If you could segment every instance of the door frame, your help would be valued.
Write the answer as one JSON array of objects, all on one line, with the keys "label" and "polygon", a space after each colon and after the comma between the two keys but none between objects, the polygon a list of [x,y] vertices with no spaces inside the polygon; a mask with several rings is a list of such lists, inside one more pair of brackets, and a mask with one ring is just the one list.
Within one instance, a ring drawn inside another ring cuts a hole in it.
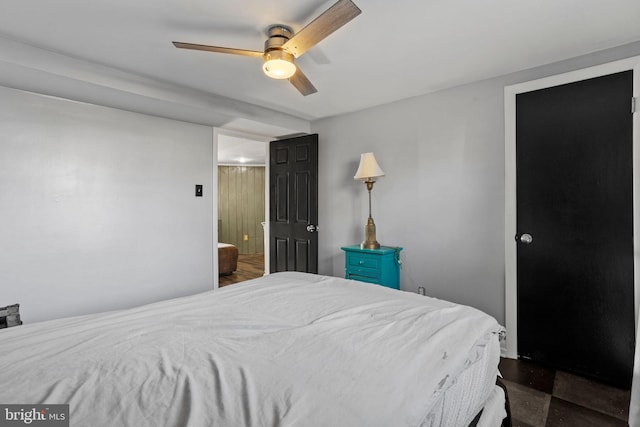
[{"label": "door frame", "polygon": [[[218,232],[217,228],[218,220],[218,142],[220,135],[229,136],[257,141],[264,143],[265,157],[265,186],[264,190],[265,210],[265,221],[268,222],[269,216],[269,143],[274,138],[215,127],[213,129],[213,187],[212,191],[213,215],[213,246],[217,245],[218,239]],[[270,259],[268,247],[269,237],[269,227],[263,227],[264,239],[263,243],[264,251],[264,275],[269,274],[269,265]],[[213,264],[213,289],[219,289],[219,278],[218,274],[219,268],[219,264],[216,250],[214,251]]]},{"label": "door frame", "polygon": [[[504,357],[517,359],[517,343],[517,245],[514,237],[517,232],[516,205],[516,95],[518,94],[565,84],[623,71],[633,70],[633,95],[637,100],[640,96],[640,55],[626,59],[508,86],[504,90],[505,140],[505,231],[504,237],[505,249],[505,326],[507,330],[506,340],[502,343],[502,353]],[[638,327],[638,314],[640,298],[640,180],[640,113],[640,105],[636,105],[636,112],[633,116],[633,217],[634,237],[633,241],[634,251],[634,299],[636,331]],[[631,99],[628,106],[631,110]]]}]

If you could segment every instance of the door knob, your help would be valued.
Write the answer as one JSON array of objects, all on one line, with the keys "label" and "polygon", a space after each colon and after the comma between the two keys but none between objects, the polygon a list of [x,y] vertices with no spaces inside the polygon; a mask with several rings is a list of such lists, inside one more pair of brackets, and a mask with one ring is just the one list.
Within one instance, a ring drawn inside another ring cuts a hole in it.
[{"label": "door knob", "polygon": [[533,240],[533,238],[530,234],[526,233],[523,234],[519,236],[517,234],[515,237],[517,242],[518,241],[519,241],[525,244],[531,244]]},{"label": "door knob", "polygon": [[312,233],[317,231],[318,229],[319,228],[315,225],[312,224],[308,225],[306,226],[307,231]]}]

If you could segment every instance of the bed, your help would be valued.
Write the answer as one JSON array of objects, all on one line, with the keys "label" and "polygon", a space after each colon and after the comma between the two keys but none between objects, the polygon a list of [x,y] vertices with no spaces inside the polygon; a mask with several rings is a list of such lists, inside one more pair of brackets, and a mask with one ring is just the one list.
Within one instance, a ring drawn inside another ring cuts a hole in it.
[{"label": "bed", "polygon": [[71,426],[448,426],[497,426],[505,415],[505,396],[496,383],[501,328],[493,318],[473,308],[423,296],[340,278],[284,271],[213,291],[124,310],[49,321],[0,330],[0,402],[27,404],[69,404]]},{"label": "bed", "polygon": [[218,243],[218,255],[219,275],[227,275],[231,274],[237,270],[238,252],[237,247],[231,244],[225,243]]}]

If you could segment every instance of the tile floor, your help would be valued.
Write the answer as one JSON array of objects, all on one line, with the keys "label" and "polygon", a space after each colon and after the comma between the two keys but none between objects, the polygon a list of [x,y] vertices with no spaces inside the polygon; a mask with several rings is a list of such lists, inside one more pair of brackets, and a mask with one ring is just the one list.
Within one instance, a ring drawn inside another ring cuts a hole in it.
[{"label": "tile floor", "polygon": [[627,426],[630,392],[603,384],[568,373],[551,369],[524,360],[500,359],[500,371],[503,376],[503,382],[507,388],[510,401],[513,427],[547,427],[568,426],[591,427]]}]

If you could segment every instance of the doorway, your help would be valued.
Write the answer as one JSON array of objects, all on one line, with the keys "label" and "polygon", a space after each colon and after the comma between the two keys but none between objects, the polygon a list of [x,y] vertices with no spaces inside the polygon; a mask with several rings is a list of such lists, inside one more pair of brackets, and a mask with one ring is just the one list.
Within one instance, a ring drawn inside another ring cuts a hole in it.
[{"label": "doorway", "polygon": [[266,272],[265,256],[269,256],[264,246],[269,231],[265,228],[266,214],[268,207],[267,189],[268,185],[268,141],[233,132],[222,131],[217,133],[217,228],[218,240],[217,258],[218,286],[220,287],[263,276]]},{"label": "doorway", "polygon": [[[629,70],[634,70],[633,96],[638,98],[640,56],[560,75],[507,87],[505,89],[505,250],[505,280],[506,284],[505,299],[505,325],[507,329],[507,338],[504,344],[503,353],[506,357],[517,358],[520,353],[518,347],[518,287],[517,244],[514,238],[519,232],[517,228],[516,188],[516,98],[518,94],[525,93]],[[638,231],[640,223],[640,211],[638,203],[640,199],[640,188],[639,184],[640,166],[638,126],[639,115],[634,113],[633,120],[634,133],[633,140],[633,228]],[[636,273],[633,280],[634,284],[634,319],[637,327],[638,297],[640,290],[638,274]],[[637,232],[633,238],[633,248],[640,248],[640,239]],[[638,272],[639,260],[635,254],[633,258],[634,271]],[[631,98],[628,106],[631,108]]]}]

